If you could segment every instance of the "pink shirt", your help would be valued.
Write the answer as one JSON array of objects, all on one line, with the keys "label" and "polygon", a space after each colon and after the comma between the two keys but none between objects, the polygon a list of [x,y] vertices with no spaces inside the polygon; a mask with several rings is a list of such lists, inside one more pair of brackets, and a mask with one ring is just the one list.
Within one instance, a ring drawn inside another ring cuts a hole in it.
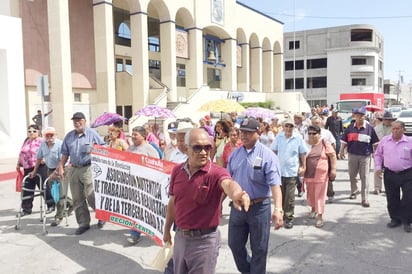
[{"label": "pink shirt", "polygon": [[184,229],[205,229],[218,226],[220,222],[221,212],[221,198],[223,191],[221,184],[222,180],[231,178],[227,170],[209,161],[203,168],[199,170],[190,177],[188,172],[186,163],[182,163],[174,168],[171,177],[169,193],[175,200],[175,222],[178,227]]},{"label": "pink shirt", "polygon": [[25,169],[33,168],[34,167],[37,160],[37,152],[40,146],[42,141],[42,137],[39,137],[35,139],[29,139],[31,138],[26,139],[21,148],[21,150],[19,156],[19,164]]},{"label": "pink shirt", "polygon": [[392,171],[397,172],[402,171],[408,169],[412,167],[412,139],[407,137],[408,136],[403,135],[401,139],[397,142],[393,139],[392,134],[383,137],[380,142],[376,150],[374,159],[375,165],[375,170],[381,170],[383,165]]}]

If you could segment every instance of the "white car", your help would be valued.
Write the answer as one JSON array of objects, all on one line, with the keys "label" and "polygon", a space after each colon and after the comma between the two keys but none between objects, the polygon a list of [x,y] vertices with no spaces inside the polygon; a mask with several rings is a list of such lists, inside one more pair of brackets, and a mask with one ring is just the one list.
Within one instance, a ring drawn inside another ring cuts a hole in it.
[{"label": "white car", "polygon": [[402,110],[402,107],[400,106],[392,106],[390,107],[389,108],[389,112],[391,112],[394,118],[397,118]]},{"label": "white car", "polygon": [[397,118],[398,121],[402,121],[405,125],[405,135],[412,135],[412,110],[410,109],[408,110],[404,110],[400,112],[398,117]]}]

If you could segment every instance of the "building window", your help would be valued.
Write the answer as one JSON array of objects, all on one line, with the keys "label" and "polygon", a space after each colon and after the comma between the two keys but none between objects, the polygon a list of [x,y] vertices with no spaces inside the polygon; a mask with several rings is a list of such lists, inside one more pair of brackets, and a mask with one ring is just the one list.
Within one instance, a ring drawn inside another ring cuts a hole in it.
[{"label": "building window", "polygon": [[[302,78],[295,78],[295,83],[296,89],[303,89],[304,87],[304,79]],[[293,82],[293,78],[289,78],[291,79],[285,79],[285,88],[286,90],[290,90],[294,89]]]},{"label": "building window", "polygon": [[352,29],[351,32],[351,40],[352,42],[363,41],[367,41],[372,42],[373,32],[371,29]]},{"label": "building window", "polygon": [[156,52],[160,52],[160,23],[159,19],[148,17],[148,47],[149,51]]},{"label": "building window", "polygon": [[352,57],[352,65],[365,65],[367,64],[367,60],[366,58],[358,57]]},{"label": "building window", "polygon": [[300,48],[300,41],[298,40],[296,41],[289,41],[289,50],[298,49]]},{"label": "building window", "polygon": [[308,89],[313,88],[326,88],[327,86],[327,77],[308,77],[307,80],[307,87]]},{"label": "building window", "polygon": [[383,62],[381,61],[379,61],[379,71],[383,71]]},{"label": "building window", "polygon": [[161,62],[158,60],[151,60],[150,58],[149,63],[149,74],[151,77],[155,77],[156,79],[161,80]]},{"label": "building window", "polygon": [[119,58],[116,58],[116,72],[122,72],[123,70],[123,59]]},{"label": "building window", "polygon": [[353,78],[352,81],[352,86],[366,86],[366,79],[364,78]]},{"label": "building window", "polygon": [[[302,60],[298,60],[296,61],[295,62],[295,70],[303,70],[304,68],[304,61]],[[286,61],[285,64],[285,70],[288,71],[294,70],[293,65],[293,61]]]},{"label": "building window", "polygon": [[177,76],[177,86],[180,87],[185,87],[186,85],[185,67],[185,65],[183,64],[176,64]]},{"label": "building window", "polygon": [[307,69],[312,69],[327,68],[327,58],[321,58],[319,59],[311,59],[307,60]]},{"label": "building window", "polygon": [[130,47],[131,45],[131,40],[130,19],[130,12],[127,10],[122,9],[114,7],[113,6],[113,11],[114,35],[115,43],[119,45]]},{"label": "building window", "polygon": [[81,93],[74,93],[74,102],[81,102]]},{"label": "building window", "polygon": [[132,72],[132,60],[130,59],[126,59],[125,62],[125,69],[128,73],[132,74],[133,70]]}]

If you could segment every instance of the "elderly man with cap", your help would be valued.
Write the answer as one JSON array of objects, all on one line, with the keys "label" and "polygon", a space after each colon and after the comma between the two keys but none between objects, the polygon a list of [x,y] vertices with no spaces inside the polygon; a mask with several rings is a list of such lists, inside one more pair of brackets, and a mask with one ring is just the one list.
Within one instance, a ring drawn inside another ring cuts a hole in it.
[{"label": "elderly man with cap", "polygon": [[[361,193],[361,204],[364,208],[370,206],[368,199],[369,177],[371,155],[378,143],[379,139],[373,127],[365,120],[366,110],[365,106],[354,110],[353,115],[355,121],[348,126],[344,132],[341,138],[340,158],[345,158],[345,150],[347,147],[348,155],[348,169],[351,186],[351,190],[350,199],[356,199],[357,194]],[[356,177],[359,172],[361,183],[361,191],[358,190]]]},{"label": "elderly man with cap", "polygon": [[170,161],[170,157],[173,151],[175,150],[176,146],[176,133],[178,122],[174,121],[176,122],[170,122],[168,125],[167,131],[169,136],[169,140],[164,150],[163,159],[169,161]]},{"label": "elderly man with cap", "polygon": [[187,159],[186,149],[187,150],[185,143],[185,135],[189,130],[193,128],[193,126],[190,122],[182,121],[178,124],[176,131],[176,147],[174,151],[171,154],[169,161],[176,163],[182,163],[186,161]]},{"label": "elderly man with cap", "polygon": [[[271,150],[258,141],[259,137],[258,131],[261,124],[255,119],[250,117],[243,120],[240,126],[240,139],[244,145],[234,150],[230,156],[227,168],[232,177],[250,197],[250,207],[248,212],[243,211],[239,211],[232,207],[230,213],[228,243],[233,255],[238,271],[242,273],[266,273],[266,264],[271,222],[275,229],[279,229],[283,224],[283,217],[280,167],[278,158]],[[270,196],[272,196],[274,208],[272,214]],[[246,246],[249,238],[251,255]]]},{"label": "elderly man with cap", "polygon": [[297,184],[298,176],[303,176],[306,169],[306,153],[309,151],[302,136],[298,132],[294,130],[294,122],[290,117],[283,122],[283,129],[277,136],[271,147],[271,148],[277,155],[279,159],[281,169],[282,195],[284,214],[285,228],[289,229],[293,228],[295,199],[295,189]]},{"label": "elderly man with cap", "polygon": [[[75,211],[76,219],[80,227],[75,232],[76,236],[82,234],[90,228],[90,222],[91,220],[88,205],[94,209],[95,209],[95,200],[92,177],[91,164],[91,158],[90,154],[94,144],[104,145],[105,143],[98,133],[92,129],[86,127],[86,120],[85,115],[81,112],[77,112],[73,114],[72,120],[75,129],[66,134],[61,149],[62,156],[59,164],[56,170],[62,179],[64,179],[65,173],[64,167],[70,156],[70,162],[72,166],[70,174],[70,187],[73,199],[73,204]],[[99,228],[103,228],[104,222],[99,220],[97,226]]]},{"label": "elderly man with cap", "polygon": [[[382,122],[375,126],[374,129],[380,141],[383,137],[391,134],[392,130],[392,123],[397,119],[393,117],[393,116],[391,112],[385,111],[382,117],[377,119],[381,119]],[[374,180],[374,189],[373,194],[379,195],[378,194],[382,193],[382,178],[375,173]]]},{"label": "elderly man with cap", "polygon": [[[137,126],[132,129],[132,145],[129,146],[128,151],[134,153],[147,156],[158,159],[160,158],[158,152],[146,139],[148,135],[148,131],[142,126]],[[132,245],[137,244],[140,240],[141,233],[134,230],[130,230],[130,235],[127,239],[127,242]]]},{"label": "elderly man with cap", "polygon": [[[47,174],[48,176],[52,175],[52,179],[57,174],[55,171],[61,159],[61,151],[62,141],[56,137],[56,131],[54,127],[48,127],[43,131],[44,139],[41,144],[37,153],[37,159],[36,164],[33,170],[29,176],[33,178],[36,174],[40,165],[44,162],[47,168]],[[57,210],[55,217],[55,220],[51,224],[51,226],[56,226],[60,224],[64,216],[63,215],[65,209],[64,200],[66,198],[66,205],[68,209],[68,216],[72,210],[72,202],[71,198],[67,197],[68,179],[67,175],[66,178],[60,182],[60,186],[59,190],[60,194],[60,197],[64,197],[56,204]],[[49,180],[48,188],[50,188],[52,180]]]}]

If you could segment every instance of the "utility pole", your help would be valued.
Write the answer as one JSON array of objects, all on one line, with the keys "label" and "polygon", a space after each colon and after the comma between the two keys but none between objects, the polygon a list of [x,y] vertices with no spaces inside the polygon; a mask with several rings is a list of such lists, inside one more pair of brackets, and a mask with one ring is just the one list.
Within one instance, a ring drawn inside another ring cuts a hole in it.
[{"label": "utility pole", "polygon": [[396,71],[398,72],[398,81],[396,89],[397,97],[397,104],[400,104],[400,97],[401,89],[401,85],[403,82],[403,76],[400,74],[405,71],[400,70]]}]

